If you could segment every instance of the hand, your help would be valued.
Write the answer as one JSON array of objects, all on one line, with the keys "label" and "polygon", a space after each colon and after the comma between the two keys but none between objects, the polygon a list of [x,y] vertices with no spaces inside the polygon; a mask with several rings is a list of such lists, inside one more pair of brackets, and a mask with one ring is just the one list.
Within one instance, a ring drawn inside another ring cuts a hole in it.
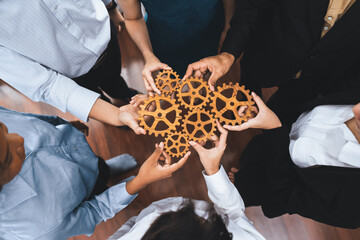
[{"label": "hand", "polygon": [[226,148],[226,143],[228,132],[220,125],[218,121],[217,122],[217,126],[221,134],[219,139],[215,134],[211,138],[215,146],[214,148],[208,149],[203,148],[200,144],[192,141],[189,142],[191,146],[193,146],[196,151],[198,152],[200,159],[201,162],[204,168],[207,175],[212,175],[219,171],[220,167],[220,161],[223,154]]},{"label": "hand", "polygon": [[[270,129],[277,128],[282,126],[281,122],[275,113],[266,106],[259,96],[258,96],[253,92],[252,91],[252,95],[259,109],[258,111],[256,110],[258,113],[255,118],[252,118],[246,122],[240,125],[235,126],[225,125],[223,127],[229,130],[234,131],[242,131],[249,128],[253,128]],[[242,109],[240,109],[241,113]]]},{"label": "hand", "polygon": [[118,116],[121,123],[128,126],[137,134],[146,134],[146,131],[138,125],[138,116],[139,118],[138,112],[138,108],[130,104],[127,105],[125,105],[119,108],[119,114]]},{"label": "hand", "polygon": [[118,33],[121,32],[121,31],[123,27],[125,22],[124,18],[117,8],[114,9],[114,10],[109,13],[110,18],[114,25],[116,30]]},{"label": "hand", "polygon": [[152,72],[164,69],[167,70],[171,70],[171,67],[170,67],[166,64],[160,62],[159,59],[154,56],[147,60],[146,62],[143,71],[142,75],[146,90],[149,92],[150,96],[153,96],[153,92],[156,92],[157,94],[161,94],[160,90],[158,89],[157,88],[154,82],[154,80],[152,76]]},{"label": "hand", "polygon": [[353,107],[353,111],[356,124],[356,126],[358,134],[360,134],[360,103],[359,103]]},{"label": "hand", "polygon": [[[138,107],[144,103],[144,101],[149,99],[149,95],[139,94],[136,95],[131,98],[130,105],[131,103],[134,107]],[[149,111],[152,111],[150,108]]]},{"label": "hand", "polygon": [[195,72],[194,75],[196,77],[203,77],[204,74],[208,71],[212,72],[211,73],[208,83],[211,91],[215,90],[214,86],[217,80],[228,72],[233,63],[235,59],[236,58],[232,55],[224,52],[218,55],[205,58],[200,60],[200,61],[190,64],[187,69],[186,73],[183,78],[183,80],[189,77]]},{"label": "hand", "polygon": [[[173,173],[182,167],[186,162],[191,153],[189,152],[186,153],[185,156],[176,163],[171,164],[171,157],[167,153],[162,150],[164,145],[161,141],[160,145],[156,144],[156,148],[152,155],[146,160],[140,168],[138,174],[132,181],[128,182],[126,186],[128,193],[132,195],[136,193],[149,184],[158,180],[166,178],[171,177]],[[165,160],[161,160],[161,154],[164,159]]]},{"label": "hand", "polygon": [[70,121],[70,124],[74,127],[80,131],[86,136],[88,136],[89,132],[89,130],[88,126],[83,123],[80,121]]}]

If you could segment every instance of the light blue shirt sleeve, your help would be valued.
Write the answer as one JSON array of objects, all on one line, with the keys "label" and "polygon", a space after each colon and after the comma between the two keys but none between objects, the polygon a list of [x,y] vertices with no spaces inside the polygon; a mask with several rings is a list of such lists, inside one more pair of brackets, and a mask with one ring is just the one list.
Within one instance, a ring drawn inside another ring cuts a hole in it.
[{"label": "light blue shirt sleeve", "polygon": [[135,199],[137,195],[130,195],[126,190],[126,183],[121,183],[110,188],[101,194],[81,204],[63,220],[61,224],[40,239],[66,239],[72,236],[83,234],[91,235],[94,231],[96,225],[113,217],[121,210],[131,203],[133,199]]},{"label": "light blue shirt sleeve", "polygon": [[35,102],[42,101],[47,103],[59,109],[64,112],[68,111],[83,121],[88,121],[88,116],[92,107],[99,96],[99,94],[89,90],[80,86],[71,79],[52,70],[47,68],[36,62],[4,47],[0,45],[0,78],[16,89],[21,92]]}]

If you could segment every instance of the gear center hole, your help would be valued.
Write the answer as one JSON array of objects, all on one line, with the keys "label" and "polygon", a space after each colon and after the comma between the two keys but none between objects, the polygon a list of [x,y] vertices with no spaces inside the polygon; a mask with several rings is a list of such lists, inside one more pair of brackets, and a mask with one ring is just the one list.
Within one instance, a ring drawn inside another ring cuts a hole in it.
[{"label": "gear center hole", "polygon": [[162,113],[158,113],[158,117],[162,117]]}]

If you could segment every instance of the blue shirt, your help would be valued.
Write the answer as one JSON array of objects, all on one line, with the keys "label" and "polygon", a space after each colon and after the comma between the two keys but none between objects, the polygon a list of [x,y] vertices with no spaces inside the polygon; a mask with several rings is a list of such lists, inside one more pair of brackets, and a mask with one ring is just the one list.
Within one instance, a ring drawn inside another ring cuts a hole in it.
[{"label": "blue shirt", "polygon": [[9,131],[21,135],[24,139],[26,158],[19,174],[10,182],[4,185],[0,195],[0,239],[10,240],[15,239],[66,239],[72,236],[83,234],[92,234],[96,225],[112,217],[131,202],[137,196],[128,194],[125,187],[125,182],[112,187],[103,193],[91,199],[87,200],[92,191],[98,176],[98,159],[89,146],[84,135],[65,121],[57,117],[20,113],[0,107],[0,120],[8,127]]},{"label": "blue shirt", "polygon": [[86,73],[91,69],[110,41],[110,27],[109,16],[104,4],[108,4],[111,0],[61,0],[42,0],[24,1],[0,0],[0,78],[21,92],[34,101],[42,101],[50,104],[63,111],[68,111],[86,122],[89,113],[99,94],[79,86],[71,78],[77,77]]}]

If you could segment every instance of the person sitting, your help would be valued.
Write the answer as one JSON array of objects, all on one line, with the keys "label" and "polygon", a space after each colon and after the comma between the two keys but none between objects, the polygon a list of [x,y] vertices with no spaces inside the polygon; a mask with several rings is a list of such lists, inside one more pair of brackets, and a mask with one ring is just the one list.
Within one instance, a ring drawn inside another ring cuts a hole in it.
[{"label": "person sitting", "polygon": [[[172,164],[170,158],[165,158],[165,164],[161,165],[158,161],[163,151],[163,142],[156,146],[156,150],[142,165],[137,176],[129,180],[107,188],[105,179],[107,175],[105,162],[94,154],[86,140],[84,134],[72,126],[69,122],[57,117],[16,112],[0,107],[0,185],[2,189],[0,193],[0,239],[12,240],[23,239],[67,239],[72,236],[83,234],[92,234],[97,224],[110,218],[124,208],[136,197],[138,192],[152,182],[168,177],[175,171],[183,166],[190,155],[190,151],[179,162]],[[130,117],[136,117],[136,112],[127,112],[119,118]],[[113,170],[114,160],[110,166],[110,171]]]},{"label": "person sitting", "polygon": [[253,138],[246,147],[239,161],[240,169],[232,168],[229,176],[243,197],[246,206],[261,206],[266,217],[275,217],[285,214],[298,214],[329,225],[346,228],[356,228],[360,226],[360,195],[356,189],[356,183],[360,182],[360,104],[359,89],[353,89],[342,93],[332,95],[307,103],[290,115],[299,116],[290,124],[280,122],[279,118],[263,103],[259,96],[253,93],[254,99],[259,109],[256,117],[239,126],[223,126],[229,130],[241,131],[250,128],[260,128],[265,129],[263,133]]},{"label": "person sitting", "polygon": [[108,239],[135,240],[139,239],[146,240],[169,240],[173,239],[196,240],[224,240],[231,239],[254,240],[265,239],[255,228],[250,220],[248,220],[244,212],[245,207],[242,199],[239,193],[234,186],[229,180],[223,167],[220,163],[223,154],[226,148],[227,131],[218,123],[216,123],[221,134],[219,138],[215,136],[212,137],[214,147],[210,149],[205,149],[199,144],[194,142],[190,142],[199,155],[202,164],[204,168],[203,174],[208,190],[209,197],[214,204],[199,200],[192,200],[181,197],[172,197],[154,202],[149,206],[140,212],[140,214],[131,218],[114,234]]}]

